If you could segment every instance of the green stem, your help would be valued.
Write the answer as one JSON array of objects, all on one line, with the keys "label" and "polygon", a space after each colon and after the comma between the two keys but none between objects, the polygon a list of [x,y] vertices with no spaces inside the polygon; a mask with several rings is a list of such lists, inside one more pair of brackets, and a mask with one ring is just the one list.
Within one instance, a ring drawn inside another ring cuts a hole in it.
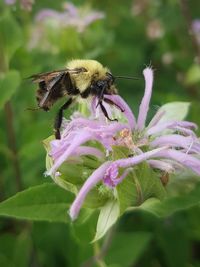
[{"label": "green stem", "polygon": [[109,231],[106,236],[103,244],[101,248],[97,250],[97,247],[95,242],[94,245],[95,255],[86,261],[81,267],[91,267],[95,265],[95,263],[99,265],[99,267],[106,267],[106,265],[103,259],[107,253],[109,249],[113,239],[115,232],[116,228],[115,224]]},{"label": "green stem", "polygon": [[17,191],[20,191],[23,187],[22,188],[21,174],[19,161],[17,149],[15,134],[13,123],[13,113],[11,103],[9,100],[5,105],[4,107],[6,119],[6,124],[8,140],[8,144],[10,149],[12,153],[12,162],[15,176],[16,184]]}]

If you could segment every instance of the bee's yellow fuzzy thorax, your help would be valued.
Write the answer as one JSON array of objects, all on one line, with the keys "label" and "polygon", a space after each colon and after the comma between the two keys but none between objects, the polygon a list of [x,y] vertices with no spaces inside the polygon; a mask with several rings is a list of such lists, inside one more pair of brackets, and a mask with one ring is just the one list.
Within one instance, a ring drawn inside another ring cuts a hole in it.
[{"label": "bee's yellow fuzzy thorax", "polygon": [[73,60],[69,62],[68,61],[67,68],[72,69],[80,68],[84,68],[88,71],[77,74],[73,74],[71,75],[73,79],[76,86],[80,91],[81,92],[88,88],[88,87],[91,83],[92,80],[98,80],[105,77],[106,76],[106,72],[110,71],[109,70],[96,60],[84,60],[76,59],[78,60]]}]

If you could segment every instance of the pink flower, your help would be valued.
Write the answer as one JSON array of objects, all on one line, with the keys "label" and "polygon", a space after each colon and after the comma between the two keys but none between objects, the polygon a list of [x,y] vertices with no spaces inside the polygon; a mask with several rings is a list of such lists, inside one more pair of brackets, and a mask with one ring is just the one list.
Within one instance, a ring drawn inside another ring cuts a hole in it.
[{"label": "pink flower", "polygon": [[[120,131],[120,136],[113,142],[105,141],[109,145],[109,149],[112,150],[112,145],[124,145],[133,151],[133,157],[124,158],[114,161],[107,161],[102,165],[90,176],[82,187],[70,209],[70,215],[72,219],[76,218],[87,194],[97,183],[101,181],[109,187],[113,188],[119,184],[124,179],[125,179],[130,169],[144,161],[145,161],[149,164],[150,168],[155,168],[163,172],[168,173],[178,171],[182,171],[183,168],[188,168],[198,175],[200,175],[200,161],[199,157],[200,153],[200,140],[193,131],[197,128],[196,124],[186,121],[177,121],[175,120],[163,121],[166,112],[160,108],[151,121],[148,126],[145,126],[152,91],[153,79],[153,73],[152,69],[148,67],[143,72],[145,80],[145,93],[140,105],[138,119],[136,124],[135,116],[130,114],[130,108],[126,113],[129,123],[129,127],[125,127],[119,123],[116,123],[115,130],[109,133],[112,135],[118,131]],[[105,140],[108,140],[107,135],[112,124],[106,126],[106,135],[101,139],[98,137],[101,143],[104,144]],[[119,168],[124,170],[123,171],[122,175],[119,175]],[[121,103],[121,107],[125,107],[124,103]],[[102,137],[99,131],[98,134]]]},{"label": "pink flower", "polygon": [[82,32],[84,31],[86,27],[95,21],[104,18],[104,13],[96,11],[89,10],[78,8],[73,4],[69,2],[64,5],[64,11],[60,12],[52,9],[44,9],[38,12],[35,18],[36,22],[40,22],[41,23],[50,20],[55,21],[60,27],[65,28],[63,27],[73,26],[78,30],[76,31]]},{"label": "pink flower", "polygon": [[[34,0],[20,0],[20,4],[21,8],[27,11],[31,11],[32,9],[32,5],[34,4]],[[16,2],[16,0],[4,0],[7,5],[14,5]]]}]

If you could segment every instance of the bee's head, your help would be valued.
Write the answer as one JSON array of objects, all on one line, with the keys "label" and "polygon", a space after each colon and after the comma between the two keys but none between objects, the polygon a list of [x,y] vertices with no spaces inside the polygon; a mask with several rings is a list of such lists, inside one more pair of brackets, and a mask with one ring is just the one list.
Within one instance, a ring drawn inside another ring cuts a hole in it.
[{"label": "bee's head", "polygon": [[77,74],[73,74],[73,79],[76,86],[80,91],[80,92],[84,92],[87,88],[91,87],[91,90],[93,94],[95,94],[103,89],[106,92],[111,90],[109,89],[113,86],[114,80],[114,78],[110,72],[108,68],[104,67],[102,64],[97,61],[93,60],[73,60],[68,63],[67,68],[71,69],[75,69],[79,68],[80,69],[84,69],[84,71]]},{"label": "bee's head", "polygon": [[102,96],[102,94],[116,94],[117,92],[117,90],[114,84],[115,79],[113,75],[110,72],[106,71],[105,76],[95,80],[94,79],[91,85],[91,93],[98,96]]}]

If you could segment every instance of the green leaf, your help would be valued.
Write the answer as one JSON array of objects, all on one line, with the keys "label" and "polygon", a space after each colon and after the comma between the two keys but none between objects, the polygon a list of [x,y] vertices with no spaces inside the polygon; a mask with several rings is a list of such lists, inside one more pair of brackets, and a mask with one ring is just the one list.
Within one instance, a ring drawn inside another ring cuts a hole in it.
[{"label": "green leaf", "polygon": [[194,84],[200,81],[200,66],[197,64],[193,64],[189,69],[187,73],[186,74],[185,82],[189,85]]},{"label": "green leaf", "polygon": [[1,203],[0,204],[0,216],[4,216],[13,217],[20,219],[35,220],[55,222],[67,222],[67,211],[71,202],[73,198],[71,194],[60,188],[54,184],[46,183],[41,185],[30,188],[18,193],[17,194]]},{"label": "green leaf", "polygon": [[178,120],[179,121],[184,119],[187,115],[189,110],[190,104],[189,102],[171,102],[164,105],[158,110],[163,111],[164,111],[164,114],[162,118],[160,119],[159,124],[161,123]]},{"label": "green leaf", "polygon": [[116,233],[114,237],[110,248],[108,252],[105,257],[105,262],[110,265],[111,264],[118,264],[117,266],[127,267],[131,266],[135,266],[136,263],[138,259],[144,252],[149,243],[152,238],[152,234],[148,232],[138,232],[132,233],[126,232],[128,233]]},{"label": "green leaf", "polygon": [[97,221],[99,213],[97,209],[96,210],[88,209],[82,209],[78,218],[78,219],[71,224],[71,228],[73,235],[80,243],[89,245],[89,244],[94,237],[95,234]]},{"label": "green leaf", "polygon": [[102,207],[100,212],[97,224],[96,234],[94,239],[93,242],[95,242],[104,236],[108,230],[112,227],[117,220],[119,216],[120,212],[119,211],[119,206],[117,200],[112,200],[114,201],[108,201],[105,206]]},{"label": "green leaf", "polygon": [[7,66],[10,60],[15,52],[21,45],[23,42],[23,38],[21,30],[17,22],[14,18],[11,13],[7,11],[0,18],[0,41],[1,39],[0,46],[0,58],[4,56],[4,60]]},{"label": "green leaf", "polygon": [[138,193],[136,189],[136,187],[133,176],[133,174],[132,172],[115,188],[117,189],[119,205],[120,209],[120,214],[123,214],[125,210],[129,207],[137,204],[138,197]]},{"label": "green leaf", "polygon": [[147,163],[143,162],[144,163],[141,163],[135,171],[135,178],[136,186],[138,194],[138,203],[142,203],[149,198],[154,197],[159,199],[163,199],[166,195],[166,192],[157,174],[151,169]]},{"label": "green leaf", "polygon": [[[159,199],[164,198],[166,193],[164,188],[158,176],[149,166],[149,165],[144,162],[134,168],[134,170],[130,172],[124,180],[116,187],[118,200],[120,209],[120,214],[123,214],[124,211],[131,206],[135,206],[139,205],[143,202],[150,197],[155,197]],[[113,146],[113,160],[116,160],[120,158],[127,158],[130,153],[129,149],[125,147],[121,147]]]},{"label": "green leaf", "polygon": [[0,77],[0,89],[1,93],[0,102],[0,109],[3,108],[4,105],[12,96],[14,94],[20,83],[20,76],[19,72],[15,70],[12,70],[1,76]]},{"label": "green leaf", "polygon": [[167,198],[165,200],[161,201],[158,200],[153,198],[149,199],[142,204],[139,208],[143,210],[147,211],[159,217],[166,217],[171,215],[176,212],[183,210],[189,209],[189,208],[200,204],[200,184],[198,184],[194,190],[187,194],[179,196]]},{"label": "green leaf", "polygon": [[84,207],[86,207],[94,209],[101,207],[108,201],[109,195],[110,194],[100,194],[98,186],[95,187],[90,191],[86,197],[86,198],[84,202]]}]

